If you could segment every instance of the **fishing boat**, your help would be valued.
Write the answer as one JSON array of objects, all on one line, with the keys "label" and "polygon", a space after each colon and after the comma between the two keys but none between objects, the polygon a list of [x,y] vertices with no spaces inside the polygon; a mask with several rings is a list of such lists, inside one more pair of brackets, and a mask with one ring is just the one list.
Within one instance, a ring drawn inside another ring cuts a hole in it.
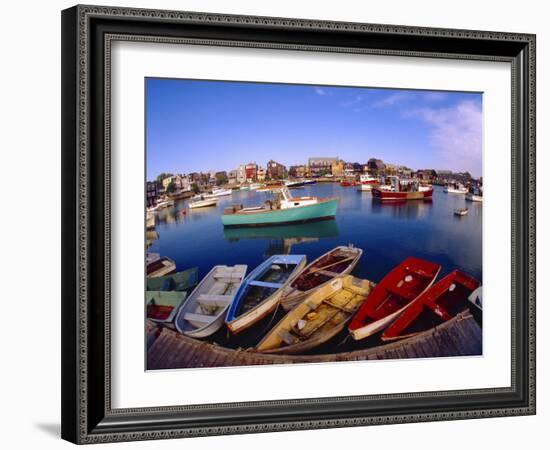
[{"label": "fishing boat", "polygon": [[155,323],[166,326],[170,328],[174,328],[173,322],[182,304],[187,296],[187,292],[169,291],[146,291],[146,317]]},{"label": "fishing boat", "polygon": [[374,287],[370,281],[357,278],[349,275],[334,279],[315,290],[287,314],[280,321],[264,338],[256,347],[257,352],[291,354],[302,353],[329,341],[342,331]]},{"label": "fishing boat", "polygon": [[198,283],[198,267],[193,268],[160,277],[151,278],[147,278],[146,283],[146,287],[148,291],[183,291],[189,289]]},{"label": "fishing boat", "polygon": [[443,191],[446,193],[455,194],[465,194],[469,191],[468,190],[465,186],[460,183],[449,183],[444,187]]},{"label": "fishing boat", "polygon": [[250,189],[249,185],[241,185],[239,189],[244,191],[245,190],[250,190]]},{"label": "fishing boat", "polygon": [[224,226],[261,226],[292,223],[323,219],[334,218],[336,214],[337,206],[338,202],[337,198],[319,198],[311,196],[297,197],[293,197],[288,189],[285,186],[277,191],[273,201],[269,200],[260,206],[244,208],[240,205],[234,205],[225,209],[221,219]]},{"label": "fishing boat", "polygon": [[398,177],[391,177],[391,184],[372,188],[372,195],[373,199],[383,201],[421,200],[427,200],[432,198],[433,192],[433,187],[430,185],[423,185],[416,179],[401,179]]},{"label": "fishing boat", "polygon": [[349,331],[355,340],[361,340],[382,330],[404,311],[407,306],[427,290],[433,283],[441,269],[441,265],[413,257],[409,257],[387,274],[375,288],[360,308],[350,324]]},{"label": "fishing boat", "polygon": [[345,187],[351,187],[356,185],[356,182],[354,181],[345,180],[340,182],[340,186]]},{"label": "fishing boat", "polygon": [[360,177],[358,191],[368,192],[372,191],[372,188],[378,186],[380,182],[380,180],[379,179],[368,174],[361,174]]},{"label": "fishing boat", "polygon": [[256,190],[265,186],[264,184],[260,183],[253,183],[249,185],[249,189],[252,190]]},{"label": "fishing boat", "polygon": [[285,186],[289,188],[303,187],[306,183],[305,184],[305,180],[301,179],[303,180],[296,180],[292,181],[288,180],[285,181]]},{"label": "fishing boat", "polygon": [[224,189],[217,188],[213,189],[211,194],[206,194],[202,196],[206,199],[208,199],[215,198],[232,195],[232,190],[230,189]]},{"label": "fishing boat", "polygon": [[454,214],[458,216],[464,216],[468,214],[468,208],[458,208],[454,210]]},{"label": "fishing boat", "polygon": [[235,297],[235,295],[242,283],[247,271],[247,265],[237,265],[233,266],[217,265],[208,273],[187,298],[177,314],[175,321],[175,327],[181,333],[194,338],[204,338],[213,334],[221,328],[224,324],[226,314]]},{"label": "fishing boat", "polygon": [[177,200],[184,199],[191,197],[194,193],[190,190],[177,190],[177,191],[170,193],[167,194],[168,198],[173,200]]},{"label": "fishing boat", "polygon": [[474,187],[476,188],[471,188],[467,194],[466,195],[466,200],[473,202],[482,202],[483,200],[483,196],[482,188],[480,187]]},{"label": "fishing boat", "polygon": [[454,270],[413,301],[393,323],[385,330],[381,337],[382,341],[392,341],[411,337],[435,327],[451,319],[461,312],[468,308],[468,297],[478,288],[480,283],[473,277],[459,270]]},{"label": "fishing boat", "polygon": [[229,329],[235,334],[239,333],[249,328],[275,310],[279,303],[282,292],[294,275],[302,270],[306,263],[306,255],[273,255],[261,264],[248,275],[239,289],[232,304],[227,313],[226,322]]},{"label": "fishing boat", "polygon": [[201,197],[201,199],[198,199],[193,201],[188,204],[189,208],[192,209],[207,207],[216,206],[218,201],[217,198],[207,198]]},{"label": "fishing boat", "polygon": [[176,266],[175,262],[171,259],[167,257],[162,257],[157,253],[148,253],[146,257],[146,276],[152,278],[165,276],[176,272]]},{"label": "fishing boat", "polygon": [[289,284],[283,291],[281,298],[281,306],[287,311],[291,309],[299,303],[314,290],[318,289],[331,282],[334,278],[351,273],[362,255],[362,249],[350,246],[338,246],[316,259],[301,271]]}]

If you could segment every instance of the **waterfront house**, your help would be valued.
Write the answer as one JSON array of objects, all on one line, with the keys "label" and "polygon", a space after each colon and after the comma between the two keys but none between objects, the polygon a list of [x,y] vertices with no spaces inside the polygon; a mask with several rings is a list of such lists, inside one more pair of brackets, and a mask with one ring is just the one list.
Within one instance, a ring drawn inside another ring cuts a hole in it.
[{"label": "waterfront house", "polygon": [[247,182],[256,181],[257,177],[257,172],[258,168],[257,164],[255,162],[246,164],[245,169],[245,176]]},{"label": "waterfront house", "polygon": [[310,176],[321,176],[332,173],[332,164],[338,161],[340,159],[337,157],[312,157],[308,159],[308,171]]},{"label": "waterfront house", "polygon": [[341,159],[337,161],[333,162],[331,168],[331,174],[335,177],[343,177],[345,173],[344,172],[344,163]]},{"label": "waterfront house", "polygon": [[286,167],[283,165],[273,160],[270,160],[267,164],[267,177],[272,180],[283,179],[286,177]]}]

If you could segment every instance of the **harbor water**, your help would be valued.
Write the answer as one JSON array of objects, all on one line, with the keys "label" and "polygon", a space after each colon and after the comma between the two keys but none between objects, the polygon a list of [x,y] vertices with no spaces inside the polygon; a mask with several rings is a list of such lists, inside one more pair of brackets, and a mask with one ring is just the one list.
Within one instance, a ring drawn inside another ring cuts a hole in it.
[{"label": "harbor water", "polygon": [[[352,244],[365,252],[352,274],[378,283],[394,267],[410,255],[442,264],[441,277],[459,267],[482,282],[482,204],[465,201],[465,195],[444,193],[441,187],[435,186],[432,201],[411,201],[400,203],[382,203],[372,199],[371,193],[358,191],[356,187],[342,187],[336,183],[319,183],[291,190],[293,196],[339,197],[336,219],[301,224],[250,228],[224,228],[220,219],[224,208],[234,203],[252,206],[261,204],[272,196],[269,192],[245,191],[233,191],[232,195],[220,198],[217,206],[195,209],[188,209],[189,200],[178,200],[174,206],[157,213],[157,238],[148,250],[171,258],[176,262],[178,271],[198,266],[200,279],[215,265],[247,264],[249,272],[269,256],[275,254],[305,254],[309,262],[338,245]],[[468,207],[468,215],[455,216],[454,209]]]}]

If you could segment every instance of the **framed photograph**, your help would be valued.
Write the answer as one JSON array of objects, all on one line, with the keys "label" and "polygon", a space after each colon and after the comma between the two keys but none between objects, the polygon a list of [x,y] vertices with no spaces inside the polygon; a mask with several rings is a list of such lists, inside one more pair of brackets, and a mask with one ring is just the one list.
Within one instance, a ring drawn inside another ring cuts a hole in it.
[{"label": "framed photograph", "polygon": [[62,372],[62,436],[75,444],[535,414],[535,35],[89,6],[76,6],[62,12],[62,185],[63,189]]}]

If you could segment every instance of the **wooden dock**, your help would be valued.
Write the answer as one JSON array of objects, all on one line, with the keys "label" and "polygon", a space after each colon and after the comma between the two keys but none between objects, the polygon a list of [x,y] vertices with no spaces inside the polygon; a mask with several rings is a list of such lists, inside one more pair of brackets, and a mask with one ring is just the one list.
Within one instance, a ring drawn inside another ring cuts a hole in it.
[{"label": "wooden dock", "polygon": [[340,353],[315,355],[268,355],[255,352],[251,349],[230,349],[214,344],[190,338],[166,328],[161,330],[149,323],[147,327],[148,350],[147,355],[147,370],[165,369],[211,367],[271,364],[282,364],[365,360],[412,358],[424,358],[452,356],[469,356],[482,354],[482,333],[480,327],[469,312],[464,312],[447,322],[433,329],[414,337],[393,343],[371,348]]}]

